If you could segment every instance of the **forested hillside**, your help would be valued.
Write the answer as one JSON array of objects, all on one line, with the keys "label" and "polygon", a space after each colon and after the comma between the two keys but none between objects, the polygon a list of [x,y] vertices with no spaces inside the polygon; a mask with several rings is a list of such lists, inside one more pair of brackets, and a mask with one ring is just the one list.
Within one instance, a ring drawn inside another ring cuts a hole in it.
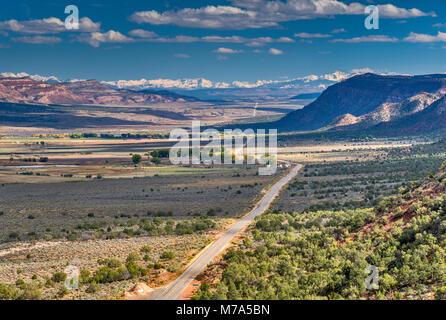
[{"label": "forested hillside", "polygon": [[[327,211],[296,213],[272,213],[261,216],[240,245],[225,254],[220,264],[223,268],[221,280],[216,284],[203,283],[195,298],[200,299],[441,299],[446,298],[446,162],[437,174],[431,174],[421,181],[401,190],[398,196],[388,198],[380,202],[375,208],[333,212]],[[378,289],[367,290],[365,281],[369,274],[365,269],[370,266],[375,266],[379,269]]]}]

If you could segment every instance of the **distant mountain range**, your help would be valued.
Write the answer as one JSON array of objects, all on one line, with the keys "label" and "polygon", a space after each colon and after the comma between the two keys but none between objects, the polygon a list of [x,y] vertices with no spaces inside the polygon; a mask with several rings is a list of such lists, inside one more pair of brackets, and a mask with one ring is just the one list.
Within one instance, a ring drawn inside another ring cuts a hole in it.
[{"label": "distant mountain range", "polygon": [[334,85],[325,90],[316,100],[302,109],[290,113],[272,125],[283,131],[306,131],[327,128],[333,131],[358,130],[366,130],[370,132],[384,132],[396,134],[415,134],[446,129],[446,106],[445,102],[446,86],[446,74],[441,74],[414,76],[385,76],[368,73],[349,78]]},{"label": "distant mountain range", "polygon": [[49,80],[45,81],[39,80],[35,80],[28,76],[23,77],[0,77],[0,102],[15,103],[38,104],[60,104],[79,105],[88,104],[111,105],[135,105],[147,103],[161,102],[165,103],[172,102],[198,101],[196,98],[181,95],[171,92],[165,91],[143,90],[139,91],[124,89],[117,89],[111,88],[94,80],[89,80],[75,81],[63,83]]},{"label": "distant mountain range", "polygon": [[[115,88],[95,80],[76,80],[61,82],[56,78],[24,75],[0,74],[0,103],[33,104],[48,105],[52,104],[65,105],[143,105],[149,103],[194,102],[198,100],[195,93],[200,92],[203,97],[209,98],[236,97],[237,99],[253,97],[264,97],[273,98],[285,93],[291,101],[317,99],[303,108],[289,113],[281,119],[275,122],[261,125],[277,128],[281,131],[309,131],[322,129],[326,131],[350,131],[359,130],[363,133],[371,133],[397,135],[402,134],[419,134],[446,130],[446,74],[439,74],[415,76],[393,75],[381,75],[366,73],[342,80],[330,86],[320,94],[314,91],[295,95],[288,95],[294,91],[302,90],[306,83],[310,83],[305,90],[310,90],[315,81],[322,82],[336,80],[327,76],[303,80],[294,80],[264,84],[258,87],[248,88],[231,88],[188,90],[166,90]],[[194,93],[194,98],[185,93]]]},{"label": "distant mountain range", "polygon": [[[353,75],[361,73],[364,70],[354,70],[349,73],[337,71],[328,74],[320,75],[310,75],[292,79],[274,80],[259,80],[254,82],[242,81],[220,82],[212,81],[202,78],[168,79],[150,79],[128,80],[98,81],[102,84],[115,89],[144,90],[148,89],[155,90],[168,90],[183,95],[196,97],[205,100],[244,98],[292,97],[300,94],[315,93],[319,93],[330,86]],[[84,80],[75,79],[61,80],[54,76],[30,75],[24,72],[18,73],[5,72],[0,74],[0,78],[24,78],[28,77],[36,81],[41,81],[51,83],[66,83],[84,81]]]}]

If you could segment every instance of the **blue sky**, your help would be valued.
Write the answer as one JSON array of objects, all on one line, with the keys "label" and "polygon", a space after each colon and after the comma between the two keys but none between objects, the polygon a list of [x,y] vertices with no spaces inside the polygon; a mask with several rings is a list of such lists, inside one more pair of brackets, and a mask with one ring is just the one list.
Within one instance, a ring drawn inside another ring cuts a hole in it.
[{"label": "blue sky", "polygon": [[[278,80],[331,73],[337,70],[347,72],[356,69],[368,68],[381,73],[391,72],[409,74],[446,73],[446,3],[442,0],[415,1],[411,0],[360,0],[356,1],[338,0],[247,0],[213,1],[172,0],[150,1],[93,0],[67,1],[45,0],[3,1],[0,16],[0,72],[25,72],[31,74],[54,75],[62,79],[74,78],[107,80],[154,79],[204,78],[214,81],[235,81]],[[81,20],[79,31],[66,31],[62,24],[66,17],[64,10],[69,3],[77,6]],[[364,26],[364,5],[377,5],[380,10],[380,30],[367,30]]]}]

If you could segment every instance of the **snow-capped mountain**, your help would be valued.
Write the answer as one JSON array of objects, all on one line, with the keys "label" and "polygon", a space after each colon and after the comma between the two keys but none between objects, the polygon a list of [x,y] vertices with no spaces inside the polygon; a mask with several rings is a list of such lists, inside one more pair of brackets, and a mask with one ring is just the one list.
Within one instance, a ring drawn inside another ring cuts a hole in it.
[{"label": "snow-capped mountain", "polygon": [[[254,82],[236,80],[231,82],[223,82],[213,81],[203,78],[167,79],[163,78],[155,79],[124,80],[98,81],[102,84],[115,89],[131,89],[135,90],[156,89],[166,89],[182,93],[188,92],[187,94],[198,97],[202,99],[213,99],[237,97],[262,97],[266,96],[277,97],[289,97],[304,93],[308,93],[321,92],[331,85],[355,75],[371,71],[368,69],[357,69],[350,72],[335,71],[333,73],[321,75],[310,75],[291,79],[277,80],[258,80]],[[71,83],[85,80],[74,79],[62,80],[54,76],[50,76],[30,75],[24,72],[16,73],[6,72],[0,74],[0,78],[21,78],[28,77],[36,81],[41,81],[53,83]]]}]

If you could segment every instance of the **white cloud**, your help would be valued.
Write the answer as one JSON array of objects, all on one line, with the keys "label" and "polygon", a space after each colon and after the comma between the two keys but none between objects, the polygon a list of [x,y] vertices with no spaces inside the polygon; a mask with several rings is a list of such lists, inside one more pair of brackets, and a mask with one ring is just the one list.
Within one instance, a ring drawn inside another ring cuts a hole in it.
[{"label": "white cloud", "polygon": [[214,51],[214,52],[222,54],[233,54],[241,52],[242,51],[232,49],[230,48],[221,47]]},{"label": "white cloud", "polygon": [[269,51],[270,54],[275,55],[279,55],[283,54],[283,51],[279,50],[280,49],[270,48]]},{"label": "white cloud", "polygon": [[407,42],[419,43],[423,43],[442,42],[446,42],[446,33],[440,32],[436,35],[420,34],[412,32],[411,32],[408,37],[407,37],[403,40]]},{"label": "white cloud", "polygon": [[295,42],[294,40],[288,37],[281,37],[275,42],[284,43],[291,43]]},{"label": "white cloud", "polygon": [[16,42],[20,42],[32,44],[53,44],[58,43],[62,41],[62,39],[57,37],[51,36],[42,36],[38,35],[36,36],[32,36],[16,37],[11,39]]},{"label": "white cloud", "polygon": [[300,38],[306,39],[315,38],[327,38],[332,37],[332,35],[326,34],[315,33],[311,33],[301,32],[303,33],[298,33],[294,34],[295,37]]},{"label": "white cloud", "polygon": [[87,43],[95,47],[99,47],[101,43],[127,43],[135,40],[124,35],[117,31],[111,30],[105,33],[95,32],[87,34],[82,34],[77,37],[77,41]]},{"label": "white cloud", "polygon": [[420,10],[415,8],[409,9],[399,8],[391,4],[385,4],[383,5],[378,5],[379,13],[381,17],[394,18],[402,18],[400,19],[408,18],[412,18],[429,16],[436,17],[437,15],[433,12],[426,13]]},{"label": "white cloud", "polygon": [[84,17],[79,20],[79,30],[67,30],[63,21],[59,19],[54,17],[49,18],[23,21],[18,21],[14,19],[9,20],[0,22],[0,30],[13,32],[25,34],[54,34],[63,32],[67,31],[90,32],[95,32],[100,30],[100,23],[96,23],[87,17]]},{"label": "white cloud", "polygon": [[152,38],[157,37],[157,34],[155,32],[139,29],[134,29],[136,30],[132,30],[128,33],[132,36],[142,38]]},{"label": "white cloud", "polygon": [[292,43],[296,41],[288,37],[284,37],[276,38],[267,37],[247,38],[239,36],[219,36],[213,35],[209,36],[197,37],[178,35],[178,36],[167,38],[169,37],[161,37],[149,38],[138,40],[148,42],[181,43],[203,42],[212,43],[235,43],[244,44],[247,46],[263,46],[269,43]]},{"label": "white cloud", "polygon": [[[174,25],[193,28],[226,29],[238,29],[261,28],[278,26],[280,22],[328,17],[335,15],[364,15],[365,5],[355,2],[347,4],[338,0],[287,0],[283,1],[277,0],[231,0],[231,5],[225,6],[209,6],[198,8],[188,8],[159,12],[153,10],[134,12],[129,19],[138,23],[148,23],[154,25]],[[427,16],[435,16],[435,13],[427,13],[415,8],[410,9],[400,8],[390,4],[378,5],[381,18],[413,18]]]},{"label": "white cloud", "polygon": [[386,35],[373,35],[371,36],[366,36],[358,37],[347,39],[337,39],[331,40],[331,42],[352,43],[376,42],[397,42],[400,40],[394,37],[390,37]]},{"label": "white cloud", "polygon": [[433,27],[438,28],[442,28],[446,27],[446,23],[437,23],[433,25]]},{"label": "white cloud", "polygon": [[370,73],[374,73],[376,72],[372,69],[367,67],[364,68],[352,69],[351,73],[356,74]]}]

